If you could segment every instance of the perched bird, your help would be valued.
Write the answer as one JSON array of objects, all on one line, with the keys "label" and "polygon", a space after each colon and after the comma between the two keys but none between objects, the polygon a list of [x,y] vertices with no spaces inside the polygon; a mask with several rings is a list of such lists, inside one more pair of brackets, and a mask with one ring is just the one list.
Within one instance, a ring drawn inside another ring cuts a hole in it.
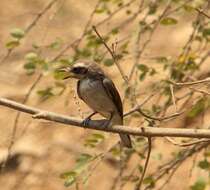
[{"label": "perched bird", "polygon": [[[91,118],[91,117],[97,113],[101,114],[103,116],[109,120],[113,125],[123,125],[123,111],[122,102],[119,94],[113,82],[112,81],[95,62],[89,61],[78,61],[72,66],[60,69],[61,71],[65,72],[66,76],[64,79],[69,78],[74,78],[78,79],[77,86],[77,91],[79,98],[83,100],[94,112],[83,121],[88,122]],[[119,134],[122,142],[123,146],[130,148],[132,147],[131,140],[129,135],[123,134]]]}]

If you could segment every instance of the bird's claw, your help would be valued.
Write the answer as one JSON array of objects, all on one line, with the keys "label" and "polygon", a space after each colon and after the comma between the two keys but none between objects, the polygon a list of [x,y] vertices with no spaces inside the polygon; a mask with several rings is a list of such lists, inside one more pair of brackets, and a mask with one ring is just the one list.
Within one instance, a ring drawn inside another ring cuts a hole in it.
[{"label": "bird's claw", "polygon": [[83,126],[86,127],[88,126],[90,121],[92,120],[88,117],[89,118],[84,119],[82,122]]}]

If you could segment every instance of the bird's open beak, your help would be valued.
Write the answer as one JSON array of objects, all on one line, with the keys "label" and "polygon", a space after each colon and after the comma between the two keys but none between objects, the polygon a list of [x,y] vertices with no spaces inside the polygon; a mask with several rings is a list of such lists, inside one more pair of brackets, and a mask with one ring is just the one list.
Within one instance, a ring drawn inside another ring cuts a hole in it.
[{"label": "bird's open beak", "polygon": [[56,71],[64,73],[63,81],[65,79],[71,78],[74,78],[74,74],[71,72],[71,68],[69,67],[64,67],[66,68],[61,68]]}]

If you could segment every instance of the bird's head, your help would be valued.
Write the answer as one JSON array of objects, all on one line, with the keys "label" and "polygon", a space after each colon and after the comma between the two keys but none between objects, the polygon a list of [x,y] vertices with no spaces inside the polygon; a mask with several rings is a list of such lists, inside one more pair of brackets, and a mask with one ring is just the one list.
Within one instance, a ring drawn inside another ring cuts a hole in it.
[{"label": "bird's head", "polygon": [[74,66],[70,66],[63,68],[59,69],[60,72],[64,72],[66,76],[65,75],[64,79],[71,78],[82,79],[88,77],[95,77],[99,76],[104,75],[104,74],[103,70],[99,67],[99,65],[94,62],[88,61],[79,61],[74,64],[72,65]]}]

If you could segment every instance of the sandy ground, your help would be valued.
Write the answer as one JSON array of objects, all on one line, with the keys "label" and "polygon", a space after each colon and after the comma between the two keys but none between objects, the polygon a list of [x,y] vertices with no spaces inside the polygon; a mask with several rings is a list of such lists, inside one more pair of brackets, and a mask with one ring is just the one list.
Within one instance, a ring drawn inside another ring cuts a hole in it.
[{"label": "sandy ground", "polygon": [[[74,165],[76,157],[82,152],[93,152],[98,153],[103,152],[119,139],[116,135],[106,134],[106,141],[95,150],[89,149],[83,146],[85,137],[91,133],[90,131],[48,122],[32,120],[30,116],[21,113],[21,118],[19,123],[14,146],[12,151],[17,163],[7,172],[0,175],[0,183],[4,190],[9,190],[18,189],[23,190],[27,189],[34,190],[64,190],[63,181],[59,176],[62,173],[71,169]],[[0,96],[12,99],[17,101],[21,101],[33,82],[37,78],[38,74],[31,76],[27,76],[23,67],[25,53],[31,50],[31,44],[47,44],[60,35],[65,42],[69,42],[75,39],[81,33],[86,22],[96,1],[78,0],[80,1],[68,0],[60,11],[51,19],[52,16],[60,4],[47,13],[22,42],[21,46],[17,48],[7,60],[0,65]],[[47,2],[39,0],[15,0],[9,1],[5,0],[1,0],[0,5],[0,56],[4,56],[6,52],[4,45],[9,38],[9,32],[12,28],[19,27],[23,28],[29,24],[37,12],[45,6]],[[68,88],[65,93],[58,97],[53,97],[43,103],[37,95],[36,91],[52,84],[54,82],[52,75],[46,74],[33,92],[26,104],[48,110],[73,116],[84,115],[91,111],[82,103],[79,103],[82,111],[79,111],[77,104],[78,98],[75,99],[72,91],[75,87],[75,82],[70,80]],[[146,53],[154,55],[176,55],[178,51],[186,40],[191,30],[188,23],[184,19],[175,27],[166,28],[160,27],[154,36],[153,41],[147,49]],[[86,189],[97,190],[95,189],[105,190],[109,189],[118,171],[116,164],[110,164],[108,161],[101,162],[93,173]],[[0,134],[0,159],[3,160],[10,141],[14,119],[17,113],[9,109],[0,107],[0,121],[1,125]],[[179,168],[172,181],[167,188],[172,190],[179,189],[183,190],[188,189],[189,185],[196,175],[202,175],[200,170],[195,170],[192,177],[186,177],[189,173],[192,164],[189,160],[180,170]],[[156,156],[161,152],[163,156],[163,161],[167,159],[174,147],[161,140],[156,140],[154,146],[154,150],[152,154],[151,164],[148,173],[154,170],[157,165]],[[120,89],[122,81],[116,68],[112,67],[111,69],[106,69]],[[131,64],[126,60],[121,63],[126,70],[129,70]],[[135,159],[129,165],[128,174],[134,164]],[[132,185],[128,184],[124,189],[131,189]],[[142,84],[142,88],[147,85],[151,80]],[[73,187],[67,189],[75,189],[74,185]],[[54,53],[50,51],[50,55]],[[83,189],[82,185],[79,189]]]}]

